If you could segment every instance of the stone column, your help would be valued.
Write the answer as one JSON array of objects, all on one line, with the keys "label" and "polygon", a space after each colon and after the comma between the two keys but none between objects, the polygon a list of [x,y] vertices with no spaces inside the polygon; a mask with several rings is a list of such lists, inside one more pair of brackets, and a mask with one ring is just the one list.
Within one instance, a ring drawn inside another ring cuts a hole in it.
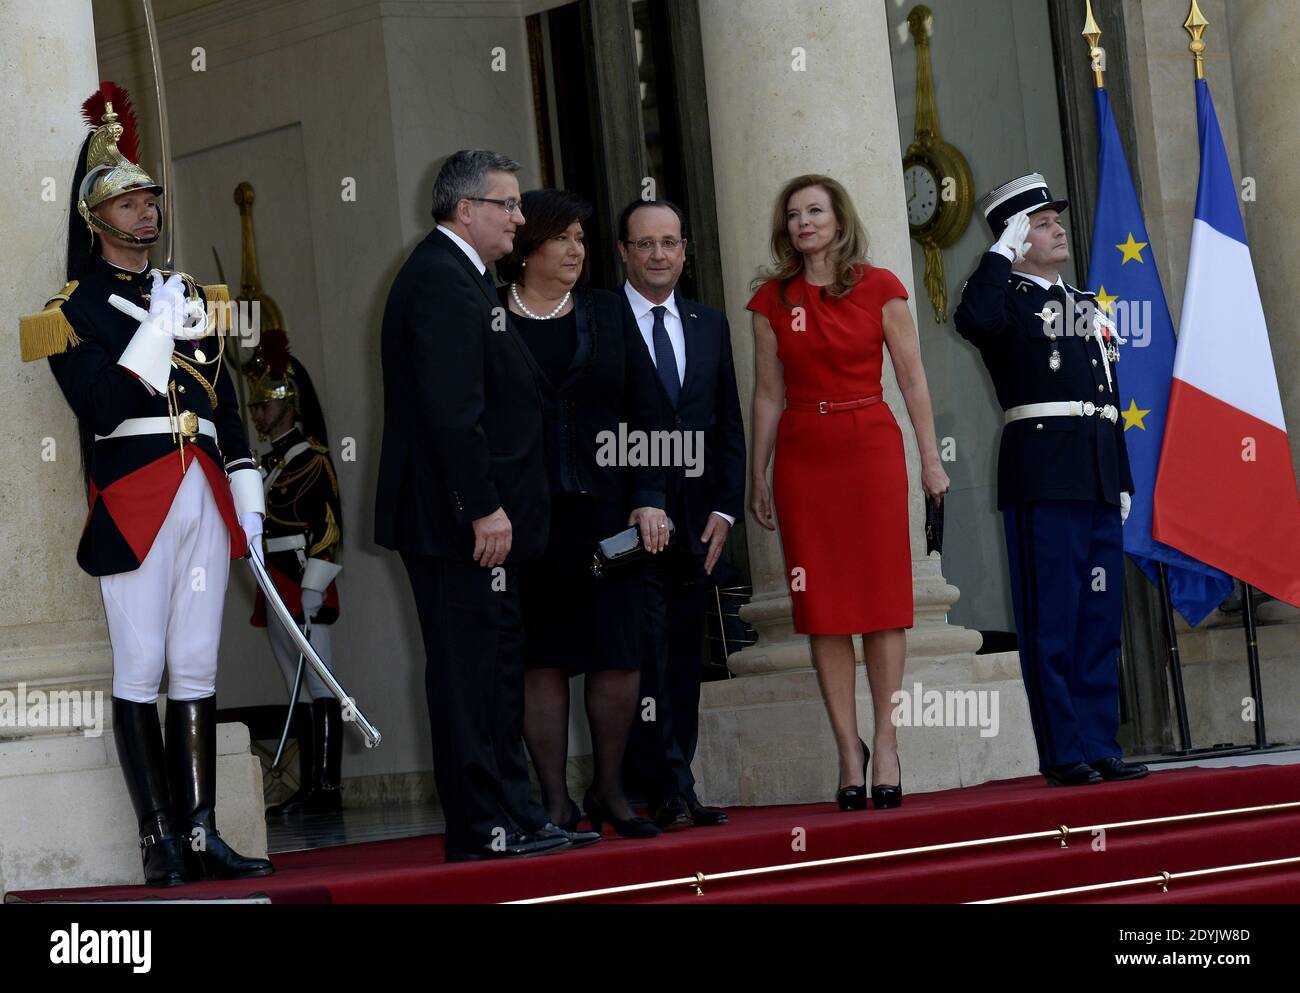
[{"label": "stone column", "polygon": [[[896,273],[912,292],[912,271],[887,23],[882,0],[831,0],[811,6],[780,0],[702,0],[700,7],[724,278],[743,410],[748,421],[754,381],[750,314],[745,310],[751,277],[767,262],[771,200],[786,180],[804,172],[832,174],[848,189],[871,235],[871,261]],[[980,645],[979,634],[945,624],[945,614],[959,592],[942,578],[938,556],[926,558],[919,458],[909,418],[886,354],[884,394],[904,432],[911,496],[909,507],[917,625],[908,633],[909,655],[936,655],[972,651]],[[811,663],[806,639],[793,631],[788,581],[778,536],[751,522],[747,530],[754,599],[741,613],[759,632],[759,643],[732,656],[732,672],[747,674],[805,668]]]},{"label": "stone column", "polygon": [[37,0],[14,0],[6,5],[6,30],[0,33],[0,74],[3,78],[5,134],[9,136],[0,149],[0,169],[11,185],[0,209],[0,224],[7,233],[8,261],[0,272],[0,307],[9,330],[0,355],[0,369],[10,388],[0,393],[0,417],[8,428],[0,437],[0,458],[7,470],[0,477],[0,543],[7,560],[0,587],[0,689],[17,684],[93,684],[106,689],[112,674],[106,627],[97,582],[79,569],[74,556],[86,510],[76,423],[45,361],[21,363],[17,333],[19,316],[37,311],[64,285],[67,223],[75,155],[85,131],[78,105],[97,87],[95,43],[90,0],[51,4]]},{"label": "stone column", "polygon": [[1236,106],[1242,177],[1254,179],[1256,198],[1243,203],[1253,260],[1268,326],[1286,422],[1290,432],[1293,463],[1300,477],[1300,346],[1300,328],[1294,316],[1300,312],[1300,281],[1294,261],[1300,238],[1300,211],[1295,210],[1295,192],[1300,179],[1300,70],[1296,33],[1300,10],[1295,5],[1264,0],[1239,0],[1227,5],[1227,25],[1210,25],[1205,38],[1210,51],[1222,44],[1231,47],[1233,88],[1239,96]]},{"label": "stone column", "polygon": [[[5,30],[0,33],[0,134],[0,171],[9,187],[0,207],[0,223],[9,251],[0,275],[0,305],[8,330],[0,355],[0,372],[8,388],[0,392],[0,465],[0,548],[6,558],[0,581],[0,895],[12,890],[142,882],[136,823],[118,765],[109,725],[112,663],[98,581],[79,570],[74,555],[87,511],[76,423],[45,361],[21,363],[18,333],[19,316],[38,311],[65,283],[67,222],[75,157],[86,130],[79,113],[81,102],[99,86],[91,0],[5,0]],[[266,854],[260,764],[252,755],[245,726],[223,723],[218,730],[218,806],[223,835],[240,850],[257,856]],[[40,711],[74,695],[81,709],[61,708],[64,719],[33,727]]]}]

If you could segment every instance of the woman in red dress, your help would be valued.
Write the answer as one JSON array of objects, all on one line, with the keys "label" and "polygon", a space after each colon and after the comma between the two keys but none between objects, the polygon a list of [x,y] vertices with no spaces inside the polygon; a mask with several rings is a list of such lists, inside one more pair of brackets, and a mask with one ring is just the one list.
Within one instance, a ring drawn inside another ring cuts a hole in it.
[{"label": "woman in red dress", "polygon": [[[877,807],[898,807],[903,797],[891,697],[901,688],[906,650],[905,631],[913,622],[907,475],[902,434],[881,394],[882,349],[887,345],[917,439],[922,462],[922,487],[927,496],[940,501],[950,485],[938,455],[930,398],[905,288],[891,272],[867,264],[867,234],[845,189],[829,176],[805,175],[788,182],[775,203],[771,242],[774,264],[754,281],[758,288],[747,307],[753,312],[757,373],[752,422],[752,511],[761,525],[773,531],[772,497],[778,514],[796,630],[810,635],[812,657],[839,753],[839,803],[842,810],[865,809],[868,749],[857,734],[853,634],[862,634],[873,705],[875,762],[870,796]],[[772,490],[765,476],[775,448]]]}]

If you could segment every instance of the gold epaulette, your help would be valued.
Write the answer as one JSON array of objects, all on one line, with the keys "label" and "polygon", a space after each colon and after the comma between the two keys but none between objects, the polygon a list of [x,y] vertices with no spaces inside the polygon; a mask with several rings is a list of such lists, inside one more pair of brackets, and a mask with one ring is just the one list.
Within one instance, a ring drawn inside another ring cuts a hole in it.
[{"label": "gold epaulette", "polygon": [[210,284],[203,286],[204,295],[209,305],[216,303],[221,304],[215,309],[214,316],[215,333],[229,333],[232,323],[231,318],[230,295],[226,284]]},{"label": "gold epaulette", "polygon": [[63,313],[61,308],[78,286],[78,281],[74,280],[68,283],[46,303],[45,309],[36,314],[23,316],[20,321],[21,359],[26,363],[64,352],[69,348],[80,343],[80,339]]}]

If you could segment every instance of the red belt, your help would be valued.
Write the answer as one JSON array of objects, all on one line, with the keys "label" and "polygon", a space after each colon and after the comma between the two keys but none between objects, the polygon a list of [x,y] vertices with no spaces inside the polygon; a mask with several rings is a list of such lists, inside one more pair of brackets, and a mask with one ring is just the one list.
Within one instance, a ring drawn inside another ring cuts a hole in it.
[{"label": "red belt", "polygon": [[882,395],[878,394],[873,396],[847,401],[838,402],[822,401],[797,401],[787,399],[786,404],[787,409],[816,412],[822,414],[865,407],[872,405],[882,400]]}]

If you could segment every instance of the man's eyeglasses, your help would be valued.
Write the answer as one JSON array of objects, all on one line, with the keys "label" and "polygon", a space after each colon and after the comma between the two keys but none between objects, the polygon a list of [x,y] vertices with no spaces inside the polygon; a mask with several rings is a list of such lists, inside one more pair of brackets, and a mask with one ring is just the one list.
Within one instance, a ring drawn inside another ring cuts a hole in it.
[{"label": "man's eyeglasses", "polygon": [[646,238],[635,241],[627,241],[623,243],[643,254],[651,254],[657,245],[662,248],[665,253],[671,254],[685,244],[685,239],[679,239],[667,238],[657,242],[655,239]]},{"label": "man's eyeglasses", "polygon": [[479,197],[468,197],[471,201],[495,204],[500,206],[509,214],[513,214],[519,207],[520,200],[512,199],[498,199]]}]

